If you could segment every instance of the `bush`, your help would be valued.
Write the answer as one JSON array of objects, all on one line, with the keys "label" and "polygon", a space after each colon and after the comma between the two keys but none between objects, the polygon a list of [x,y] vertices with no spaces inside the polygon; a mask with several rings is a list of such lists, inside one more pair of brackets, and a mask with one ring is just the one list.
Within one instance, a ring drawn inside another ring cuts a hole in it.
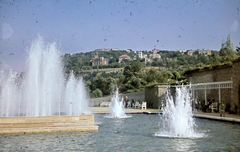
[{"label": "bush", "polygon": [[93,91],[93,94],[96,98],[104,96],[102,94],[102,91],[98,89],[97,89]]}]

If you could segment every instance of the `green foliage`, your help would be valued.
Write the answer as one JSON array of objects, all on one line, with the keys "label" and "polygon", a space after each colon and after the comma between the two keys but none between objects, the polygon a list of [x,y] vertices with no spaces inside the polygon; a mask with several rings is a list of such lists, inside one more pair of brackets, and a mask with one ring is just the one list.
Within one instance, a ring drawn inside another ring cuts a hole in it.
[{"label": "green foliage", "polygon": [[133,61],[132,63],[131,61],[130,67],[131,65],[131,69],[132,71],[134,76],[138,76],[137,75],[140,71],[145,65],[145,63],[143,62],[137,61]]},{"label": "green foliage", "polygon": [[[145,63],[144,60],[145,59],[132,61],[123,59],[121,63],[118,62],[120,55],[126,54],[132,58],[136,54],[133,52],[128,53],[123,50],[118,51],[99,51],[97,56],[107,58],[109,61],[109,65],[105,65],[91,66],[91,55],[95,54],[95,52],[78,53],[73,55],[67,54],[63,55],[63,60],[65,67],[65,72],[67,77],[71,70],[74,70],[76,77],[82,76],[84,80],[87,88],[96,98],[96,92],[101,91],[102,95],[103,96],[111,94],[112,90],[116,89],[118,86],[121,92],[130,92],[135,91],[154,84],[163,84],[176,83],[186,79],[183,75],[183,71],[187,69],[197,67],[198,69],[202,69],[206,67],[206,65],[211,65],[213,68],[219,61],[220,63],[220,58],[217,52],[213,52],[213,56],[206,56],[202,55],[192,56],[173,51],[160,51],[161,59],[153,59],[153,61]],[[109,68],[118,68],[120,67],[124,67],[123,71],[106,73],[104,69]],[[149,70],[144,67],[146,66],[152,66],[158,68],[153,68]],[[143,51],[144,54],[152,54],[152,52],[147,51]],[[91,69],[98,69],[94,70]]]},{"label": "green foliage", "polygon": [[95,96],[93,97],[99,98],[97,97],[102,97],[103,95],[101,90],[99,89],[95,89],[97,90],[94,90],[92,94]]},{"label": "green foliage", "polygon": [[177,82],[179,78],[181,78],[180,72],[179,74],[177,71],[174,71],[173,73],[170,71],[159,71],[155,69],[154,70],[153,68],[148,71],[147,72],[147,76],[146,74],[144,78],[148,84],[157,84],[162,83],[166,84],[167,82],[171,80],[175,82],[176,80]]},{"label": "green foliage", "polygon": [[227,62],[232,60],[237,57],[237,53],[238,52],[234,51],[232,43],[230,38],[230,34],[227,38],[227,41],[224,43],[222,43],[222,46],[220,50],[220,55],[219,53],[220,57],[220,60],[223,64],[223,62]]},{"label": "green foliage", "polygon": [[91,52],[71,54],[66,54],[63,56],[63,60],[65,68],[65,72],[68,74],[73,70],[78,75],[82,70],[97,69],[112,68],[116,68],[125,67],[125,66],[130,64],[130,62],[126,60],[125,59],[122,63],[118,63],[119,59],[119,56],[125,54],[131,57],[132,59],[134,55],[135,55],[133,51],[129,52],[129,53],[124,50],[119,50],[121,51],[99,51],[98,54],[99,57],[103,57],[108,59],[110,64],[106,65],[92,66],[91,62],[88,62],[91,60],[91,56],[95,54],[97,52]]},{"label": "green foliage", "polygon": [[126,80],[127,80],[134,75],[134,73],[132,69],[131,65],[129,65],[125,67],[123,72],[123,76],[124,75]]},{"label": "green foliage", "polygon": [[151,68],[153,69],[150,69],[148,73],[145,77],[145,79],[148,83],[151,82],[157,82],[158,78],[160,73],[155,69]]},{"label": "green foliage", "polygon": [[134,76],[132,78],[131,76],[130,83],[134,88],[139,89],[141,85],[141,79]]},{"label": "green foliage", "polygon": [[103,95],[109,95],[111,91],[110,88],[111,90],[111,78],[99,77],[97,77],[93,79],[91,83],[90,88],[92,90],[100,89],[102,91]]},{"label": "green foliage", "polygon": [[172,72],[173,76],[173,79],[178,80],[180,77],[181,79],[181,74],[179,72],[175,71]]},{"label": "green foliage", "polygon": [[217,54],[215,53],[217,52],[214,52],[213,57],[213,65],[216,65],[220,63],[219,60],[219,58]]}]

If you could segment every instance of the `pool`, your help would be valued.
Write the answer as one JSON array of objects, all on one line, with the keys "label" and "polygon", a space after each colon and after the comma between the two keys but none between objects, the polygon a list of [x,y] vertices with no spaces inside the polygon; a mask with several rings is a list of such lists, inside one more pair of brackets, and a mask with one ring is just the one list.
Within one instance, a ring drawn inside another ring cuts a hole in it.
[{"label": "pool", "polygon": [[240,151],[240,124],[229,123],[196,118],[195,119],[197,126],[197,132],[203,134],[204,136],[200,138],[191,138],[159,137],[154,135],[161,130],[160,125],[161,121],[160,120],[161,115],[132,114],[130,118],[120,119],[104,118],[105,114],[95,114],[95,124],[99,126],[99,132],[70,132],[48,133],[11,134],[4,134],[0,135],[0,151],[6,150],[9,151],[30,151],[34,150],[45,151],[53,151],[57,150],[64,151],[134,151],[206,151]]}]

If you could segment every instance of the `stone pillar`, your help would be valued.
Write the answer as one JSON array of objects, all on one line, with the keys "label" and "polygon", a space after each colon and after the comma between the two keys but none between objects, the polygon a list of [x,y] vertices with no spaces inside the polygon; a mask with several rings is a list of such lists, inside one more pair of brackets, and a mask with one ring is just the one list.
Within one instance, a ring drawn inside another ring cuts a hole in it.
[{"label": "stone pillar", "polygon": [[205,105],[209,104],[207,102],[207,98],[206,89],[206,85],[205,87],[205,91],[204,89],[205,93]]},{"label": "stone pillar", "polygon": [[151,108],[155,108],[156,109],[161,108],[162,104],[162,100],[163,102],[165,97],[164,95],[167,91],[167,85],[155,85],[157,86],[147,87],[145,89],[145,100],[147,103],[147,107]]},{"label": "stone pillar", "polygon": [[[233,65],[232,63],[232,78],[233,82],[232,91],[231,99],[232,103],[231,101],[231,106],[230,110],[235,112],[236,110],[239,115],[240,113],[240,58],[237,59],[232,61]],[[237,105],[237,109],[235,109],[236,107]]]}]

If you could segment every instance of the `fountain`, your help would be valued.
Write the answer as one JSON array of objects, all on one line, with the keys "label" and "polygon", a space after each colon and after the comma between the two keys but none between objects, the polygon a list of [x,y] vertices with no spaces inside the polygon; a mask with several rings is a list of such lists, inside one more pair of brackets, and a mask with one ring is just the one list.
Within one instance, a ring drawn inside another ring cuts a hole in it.
[{"label": "fountain", "polygon": [[60,52],[57,50],[55,42],[49,45],[45,45],[43,39],[39,36],[38,39],[32,43],[31,47],[28,51],[28,57],[26,63],[27,71],[23,74],[18,74],[10,70],[7,75],[5,71],[1,71],[0,84],[1,88],[0,97],[0,107],[1,111],[0,113],[0,117],[14,117],[20,119],[19,116],[32,117],[55,116],[63,116],[61,115],[69,116],[85,114],[90,114],[90,111],[88,109],[89,97],[85,88],[85,85],[82,78],[76,79],[72,71],[68,79],[64,78]]},{"label": "fountain", "polygon": [[115,93],[111,99],[110,111],[108,115],[104,117],[111,118],[127,118],[132,117],[127,115],[126,116],[124,106],[124,102],[123,97],[122,99],[119,95],[119,93],[118,88]]},{"label": "fountain", "polygon": [[183,86],[182,87],[176,88],[175,97],[171,95],[170,87],[168,87],[167,95],[166,96],[166,104],[163,109],[163,113],[161,117],[160,126],[161,124],[161,130],[154,135],[156,136],[164,137],[185,138],[198,138],[203,137],[203,134],[199,133],[196,132],[197,125],[195,123],[192,112],[192,108],[191,103],[194,102],[190,92],[188,88]]}]

